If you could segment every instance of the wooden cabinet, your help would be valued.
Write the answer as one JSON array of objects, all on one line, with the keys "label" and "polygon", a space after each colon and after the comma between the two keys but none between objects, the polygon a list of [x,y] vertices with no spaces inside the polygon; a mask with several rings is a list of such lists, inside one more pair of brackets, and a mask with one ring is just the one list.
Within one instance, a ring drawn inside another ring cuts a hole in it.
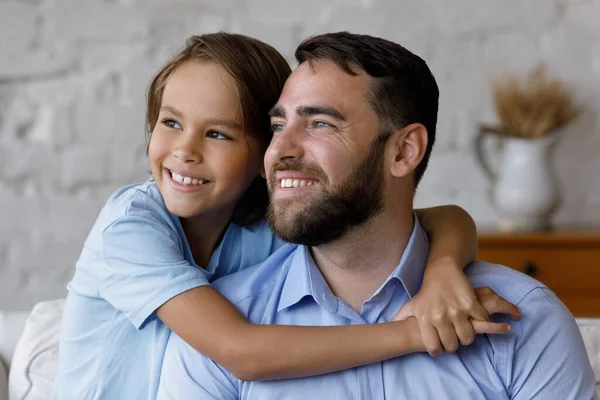
[{"label": "wooden cabinet", "polygon": [[600,228],[596,231],[560,231],[537,233],[504,233],[480,232],[478,259],[507,266],[520,271],[533,277],[548,286],[560,298],[576,317],[600,317]]}]

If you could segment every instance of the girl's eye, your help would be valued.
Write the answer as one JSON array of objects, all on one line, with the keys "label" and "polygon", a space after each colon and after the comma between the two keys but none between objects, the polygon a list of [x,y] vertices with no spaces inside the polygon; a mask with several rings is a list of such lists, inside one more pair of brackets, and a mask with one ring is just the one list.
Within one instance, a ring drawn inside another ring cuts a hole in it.
[{"label": "girl's eye", "polygon": [[313,125],[314,125],[315,128],[327,128],[331,127],[331,125],[325,122],[321,121],[315,121]]},{"label": "girl's eye", "polygon": [[283,129],[283,125],[279,124],[272,124],[270,130],[271,128],[271,132],[274,133],[281,132]]},{"label": "girl's eye", "polygon": [[230,140],[232,139],[228,136],[220,132],[216,131],[209,131],[207,135],[210,138],[220,140]]},{"label": "girl's eye", "polygon": [[171,119],[167,119],[163,121],[163,124],[170,128],[175,129],[182,129],[181,125],[178,122]]}]

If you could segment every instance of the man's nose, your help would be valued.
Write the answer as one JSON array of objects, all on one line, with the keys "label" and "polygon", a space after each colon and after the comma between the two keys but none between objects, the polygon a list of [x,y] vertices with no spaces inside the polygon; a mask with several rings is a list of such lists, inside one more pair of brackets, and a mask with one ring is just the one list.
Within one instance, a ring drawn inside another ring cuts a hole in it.
[{"label": "man's nose", "polygon": [[183,133],[181,137],[177,140],[176,145],[173,151],[173,156],[183,163],[200,163],[202,160],[202,150],[201,139],[196,136],[197,135]]},{"label": "man's nose", "polygon": [[299,127],[289,123],[282,131],[275,134],[265,155],[265,158],[275,162],[282,160],[291,158],[296,159],[302,158],[304,151],[302,144],[303,130]]}]

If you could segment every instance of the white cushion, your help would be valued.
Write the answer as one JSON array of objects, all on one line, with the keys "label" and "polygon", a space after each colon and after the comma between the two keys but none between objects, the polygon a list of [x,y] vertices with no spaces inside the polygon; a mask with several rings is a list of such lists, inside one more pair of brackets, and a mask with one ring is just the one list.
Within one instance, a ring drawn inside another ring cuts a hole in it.
[{"label": "white cushion", "polygon": [[25,328],[15,350],[9,375],[9,400],[28,400],[49,399],[52,391],[52,385],[57,372],[58,360],[58,349],[61,321],[64,304],[64,299],[38,303],[33,309],[27,320]]},{"label": "white cushion", "polygon": [[0,311],[0,361],[3,361],[5,366],[9,369],[16,345],[23,331],[29,312],[10,311],[10,312]]},{"label": "white cushion", "polygon": [[577,319],[577,320],[586,348],[596,379],[598,397],[600,398],[600,318],[594,319]]}]

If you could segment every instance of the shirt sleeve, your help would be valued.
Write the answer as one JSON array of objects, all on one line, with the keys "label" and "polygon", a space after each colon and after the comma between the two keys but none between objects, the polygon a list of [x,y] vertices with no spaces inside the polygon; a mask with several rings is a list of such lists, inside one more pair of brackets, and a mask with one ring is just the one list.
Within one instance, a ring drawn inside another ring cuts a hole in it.
[{"label": "shirt sleeve", "polygon": [[237,379],[224,369],[195,350],[174,333],[171,333],[163,362],[157,400],[238,400],[238,384]]},{"label": "shirt sleeve", "polygon": [[570,312],[551,291],[545,288],[536,288],[519,303],[523,313],[520,323],[512,325],[521,330],[514,346],[512,361],[512,366],[508,364],[508,370],[512,372],[511,386],[509,390],[512,399],[519,400],[533,399],[546,400],[566,400],[595,399],[595,380],[580,332]]},{"label": "shirt sleeve", "polygon": [[124,313],[137,329],[141,329],[144,323],[153,313],[159,307],[174,296],[193,288],[209,284],[205,271],[189,263],[184,257],[180,241],[176,233],[163,221],[149,212],[143,214],[127,215],[117,220],[105,229],[102,235],[102,267],[99,286],[99,294],[114,307]]}]

